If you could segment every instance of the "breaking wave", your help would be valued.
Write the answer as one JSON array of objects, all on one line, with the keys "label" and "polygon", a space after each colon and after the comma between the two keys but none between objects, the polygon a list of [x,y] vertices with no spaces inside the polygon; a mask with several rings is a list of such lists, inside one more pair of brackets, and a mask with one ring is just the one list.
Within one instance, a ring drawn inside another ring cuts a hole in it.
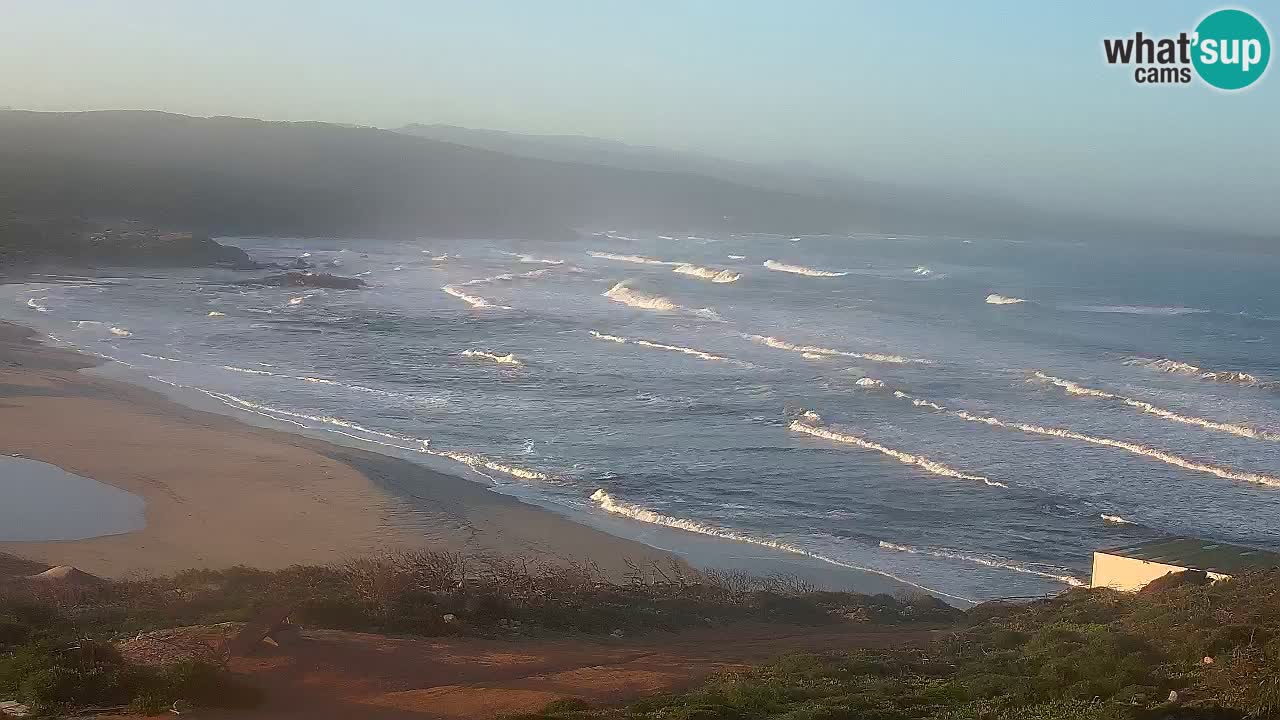
[{"label": "breaking wave", "polygon": [[132,332],[125,328],[115,326],[109,327],[109,332],[113,335],[120,337],[128,337],[132,336]]},{"label": "breaking wave", "polygon": [[303,303],[306,297],[298,296],[296,297],[292,297],[288,300],[288,304],[292,306],[299,305]]},{"label": "breaking wave", "polygon": [[1135,522],[1118,515],[1106,514],[1101,514],[1100,517],[1105,523],[1121,525],[1131,525],[1136,524]]},{"label": "breaking wave", "polygon": [[862,377],[856,381],[855,385],[863,387],[878,388],[884,387],[884,383],[880,380],[868,377]]},{"label": "breaking wave", "polygon": [[1144,401],[1088,387],[1036,371],[1034,377],[1064,389],[1068,395],[1086,396],[1109,400],[1117,400],[1144,413],[1151,414],[1169,421],[1259,440],[1280,441],[1280,435],[1246,426],[1230,423],[1219,422],[1193,416],[1183,415],[1154,405]]},{"label": "breaking wave", "polygon": [[999,305],[1008,305],[1025,303],[1026,302],[1023,298],[1009,297],[994,293],[990,293],[985,299],[986,304]]},{"label": "breaking wave", "polygon": [[216,310],[214,311],[210,311],[207,313],[207,317],[225,317],[225,313]]},{"label": "breaking wave", "polygon": [[1280,487],[1280,477],[1216,466],[1184,458],[1162,450],[1131,442],[1093,436],[1066,429],[1047,427],[1026,423],[1005,421],[995,417],[978,415],[962,410],[952,410],[931,402],[914,398],[905,393],[898,391],[893,394],[897,397],[910,400],[914,405],[938,410],[971,422],[1020,431],[1024,433],[1075,440],[1105,447],[1110,447],[1186,469],[1209,474],[1225,479],[1236,480],[1274,487]]},{"label": "breaking wave", "polygon": [[930,268],[923,266],[916,266],[912,271],[913,274],[924,277],[925,276],[929,276],[933,274],[933,272]]},{"label": "breaking wave", "polygon": [[509,252],[505,252],[502,254],[517,258],[518,262],[529,264],[536,264],[559,265],[564,264],[565,260],[547,259],[526,254],[522,254]]},{"label": "breaking wave", "polygon": [[678,266],[684,264],[678,262],[664,261],[636,255],[622,254],[616,254],[607,252],[595,251],[587,251],[586,254],[594,258],[603,259],[638,264],[668,266]]},{"label": "breaking wave", "polygon": [[888,542],[880,541],[878,546],[883,549],[912,554],[917,554],[946,559],[953,559],[999,569],[1037,576],[1057,581],[1072,587],[1084,587],[1087,583],[1079,578],[1068,574],[1042,571],[1006,560],[980,557],[945,549],[923,549]]},{"label": "breaking wave", "polygon": [[597,490],[589,497],[603,511],[642,522],[682,530],[688,532],[759,546],[808,557],[837,566],[872,573],[898,581],[931,593],[973,604],[974,600],[938,591],[889,573],[871,568],[861,567],[839,561],[823,555],[809,551],[792,544],[770,539],[753,537],[749,535],[692,520],[665,515],[645,508],[617,501],[602,488]]},{"label": "breaking wave", "polygon": [[639,346],[679,353],[696,357],[702,360],[713,361],[725,361],[737,364],[745,364],[734,360],[697,349],[660,343],[642,339],[630,339],[620,336],[605,334],[591,329],[590,334],[597,339],[623,344],[631,344]]},{"label": "breaking wave", "polygon": [[27,301],[26,306],[39,312],[45,313],[49,311],[48,307],[41,303],[48,298],[29,298]]},{"label": "breaking wave", "polygon": [[471,349],[467,349],[460,354],[465,357],[473,357],[487,359],[499,364],[515,366],[521,366],[524,364],[513,354],[509,353],[504,355]]},{"label": "breaking wave", "polygon": [[947,477],[981,482],[988,486],[1006,488],[1006,484],[992,480],[983,476],[960,472],[946,465],[929,459],[925,457],[896,450],[851,434],[834,431],[817,425],[821,420],[817,413],[805,412],[800,419],[793,420],[789,426],[790,430],[833,441],[879,452],[895,459],[904,464],[919,466],[931,473]]},{"label": "breaking wave", "polygon": [[743,260],[747,256],[741,255],[737,255],[731,254],[726,256],[728,259],[739,260]]},{"label": "breaking wave", "polygon": [[837,356],[861,359],[872,361],[899,364],[915,363],[926,364],[931,364],[931,360],[888,354],[851,352],[816,346],[798,345],[771,336],[751,335],[744,335],[743,337],[772,348],[785,350],[800,353],[806,356]]},{"label": "breaking wave", "polygon": [[847,272],[838,272],[816,269],[803,266],[782,263],[771,259],[764,262],[763,266],[770,270],[794,274],[811,277],[839,277],[847,275]]},{"label": "breaking wave", "polygon": [[709,280],[714,283],[729,283],[736,282],[742,276],[738,273],[727,270],[701,267],[690,264],[683,264],[673,268],[673,272]]},{"label": "breaking wave", "polygon": [[466,303],[473,308],[489,308],[512,309],[508,306],[494,304],[482,297],[469,294],[452,285],[446,285],[441,288],[443,292],[459,299]]},{"label": "breaking wave", "polygon": [[628,288],[624,281],[616,284],[602,295],[613,301],[635,308],[658,311],[669,312],[677,310],[681,307],[665,297],[647,295]]},{"label": "breaking wave", "polygon": [[1128,361],[1124,364],[1145,367],[1159,372],[1192,376],[1211,381],[1233,384],[1250,385],[1256,385],[1261,384],[1259,378],[1251,374],[1239,371],[1213,371],[1204,369],[1191,364],[1166,358],[1154,359],[1136,358]]},{"label": "breaking wave", "polygon": [[143,357],[158,360],[176,363],[184,363],[188,361],[179,359],[145,353],[138,353]]}]

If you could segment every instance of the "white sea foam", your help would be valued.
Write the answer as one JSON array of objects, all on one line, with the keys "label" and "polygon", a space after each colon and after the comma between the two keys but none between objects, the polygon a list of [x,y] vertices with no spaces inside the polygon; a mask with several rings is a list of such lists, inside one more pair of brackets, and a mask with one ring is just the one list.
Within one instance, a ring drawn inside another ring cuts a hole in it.
[{"label": "white sea foam", "polygon": [[563,265],[565,261],[556,259],[548,259],[526,254],[506,252],[502,254],[517,258],[518,262],[529,264]]},{"label": "white sea foam", "polygon": [[493,304],[485,298],[469,294],[452,285],[446,285],[441,288],[444,293],[457,298],[474,308],[485,308],[512,309],[508,306]]},{"label": "white sea foam", "polygon": [[824,555],[812,552],[790,543],[764,538],[755,537],[739,532],[692,520],[665,515],[642,507],[617,501],[602,488],[597,490],[589,497],[603,511],[641,522],[768,548],[792,554],[805,556],[840,567],[870,572],[899,581],[931,593],[974,604],[973,600],[935,590],[883,571],[857,566],[839,561]]},{"label": "white sea foam", "polygon": [[244,368],[228,365],[222,365],[222,369],[233,372],[264,376],[277,376],[275,373],[268,371]]},{"label": "white sea foam", "polygon": [[1174,412],[1134,398],[1120,395],[1084,386],[1077,383],[1036,371],[1034,377],[1064,389],[1068,395],[1086,396],[1109,400],[1117,400],[1144,413],[1150,414],[1172,422],[1184,424],[1258,440],[1280,441],[1280,434],[1257,429],[1242,425],[1215,421]]},{"label": "white sea foam", "polygon": [[921,548],[880,541],[879,547],[897,552],[925,555],[940,558],[957,560],[1009,571],[1037,576],[1057,581],[1072,587],[1084,587],[1086,582],[1064,571],[1056,572],[1049,572],[1006,560],[995,558],[989,558],[967,554],[952,550],[939,548]]},{"label": "white sea foam", "polygon": [[176,363],[183,363],[188,361],[186,361],[179,359],[145,353],[138,353],[143,357],[158,360]]},{"label": "white sea foam", "polygon": [[598,339],[623,344],[631,344],[643,347],[681,353],[709,361],[725,361],[737,364],[746,364],[704,351],[692,348],[661,343],[643,339],[629,339],[624,337],[602,333],[592,330],[589,334]]},{"label": "white sea foam", "polygon": [[739,260],[743,260],[747,256],[741,255],[735,255],[731,254],[726,256],[728,259]]},{"label": "white sea foam", "polygon": [[613,301],[635,308],[665,312],[678,311],[679,306],[665,297],[647,295],[628,288],[624,281],[616,284],[602,295]]},{"label": "white sea foam", "polygon": [[895,391],[895,397],[908,399],[917,406],[926,406],[968,421],[1037,435],[1075,440],[1100,446],[1118,449],[1132,454],[1157,460],[1167,464],[1198,472],[1206,473],[1225,479],[1236,480],[1274,487],[1280,487],[1280,478],[1259,473],[1242,471],[1187,459],[1162,450],[1131,442],[1089,435],[1070,430],[1004,420],[991,416],[978,415],[962,410],[952,410],[932,402],[916,399],[905,393]]},{"label": "white sea foam", "polygon": [[735,282],[740,279],[741,274],[728,270],[702,267],[689,264],[683,264],[673,268],[673,272],[709,280],[714,283],[730,283]]},{"label": "white sea foam", "polygon": [[1179,306],[1143,306],[1121,305],[1077,305],[1066,308],[1075,311],[1114,314],[1123,314],[1169,316],[1176,316],[1190,314],[1201,314],[1211,312],[1203,309]]},{"label": "white sea foam", "polygon": [[668,261],[664,261],[636,255],[624,254],[619,254],[597,251],[587,251],[587,255],[599,259],[603,259],[637,264],[667,266],[678,266],[683,263]]},{"label": "white sea foam", "polygon": [[857,380],[855,384],[862,387],[876,388],[880,388],[884,387],[884,383],[880,380],[868,377],[862,377]]},{"label": "white sea foam", "polygon": [[120,327],[116,326],[109,327],[109,332],[113,335],[120,337],[128,337],[132,336],[132,332],[125,328]]},{"label": "white sea foam", "polygon": [[1108,514],[1101,514],[1100,517],[1105,523],[1121,525],[1128,525],[1135,524],[1135,522],[1118,515]]},{"label": "white sea foam", "polygon": [[288,301],[288,305],[294,306],[299,305],[303,303],[306,297],[300,296],[291,297]]},{"label": "white sea foam", "polygon": [[212,317],[210,318],[219,317],[225,317],[225,313],[218,311],[214,310],[207,313],[207,317]]},{"label": "white sea foam", "polygon": [[48,299],[46,298],[29,298],[27,301],[26,306],[39,312],[44,313],[49,311],[48,307],[42,303]]},{"label": "white sea foam", "polygon": [[987,304],[998,305],[1008,305],[1025,303],[1026,302],[1023,298],[1009,297],[996,293],[992,293],[985,297],[985,301]]},{"label": "white sea foam", "polygon": [[471,357],[487,359],[499,364],[515,366],[520,366],[524,364],[514,355],[510,353],[503,355],[479,350],[469,349],[460,353],[466,357]]},{"label": "white sea foam", "polygon": [[1137,358],[1126,361],[1126,365],[1135,365],[1145,367],[1160,372],[1193,376],[1206,380],[1231,384],[1252,385],[1260,384],[1259,378],[1251,374],[1239,371],[1218,371],[1208,370],[1188,363],[1165,358],[1156,359]]},{"label": "white sea foam", "polygon": [[806,345],[797,345],[775,337],[756,335],[743,335],[743,337],[772,348],[786,350],[803,354],[821,356],[837,356],[854,358],[886,363],[901,364],[913,363],[930,364],[929,360],[917,358],[912,358],[891,354],[852,352],[823,347]]},{"label": "white sea foam", "polygon": [[942,476],[980,482],[992,487],[1008,487],[1004,483],[995,481],[980,475],[965,473],[925,457],[896,450],[852,434],[839,432],[818,426],[812,416],[805,414],[801,419],[793,420],[789,427],[793,431],[841,443],[879,452],[895,459],[902,463],[920,467],[931,473]]},{"label": "white sea foam", "polygon": [[770,259],[764,262],[763,266],[770,270],[794,274],[811,277],[839,277],[847,275],[847,272],[839,272],[816,269],[803,266],[784,263]]},{"label": "white sea foam", "polygon": [[924,266],[918,266],[913,269],[912,273],[919,276],[928,276],[933,274],[933,271],[931,269]]},{"label": "white sea foam", "polygon": [[77,328],[82,329],[89,326],[99,326],[103,324],[102,322],[98,321],[90,321],[82,320],[76,322]]}]

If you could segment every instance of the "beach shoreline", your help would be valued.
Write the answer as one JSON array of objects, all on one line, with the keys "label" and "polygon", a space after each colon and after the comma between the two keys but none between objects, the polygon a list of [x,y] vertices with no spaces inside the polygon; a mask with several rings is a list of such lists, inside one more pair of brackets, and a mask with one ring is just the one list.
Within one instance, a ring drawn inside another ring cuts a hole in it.
[{"label": "beach shoreline", "polygon": [[[0,551],[49,565],[71,565],[105,577],[166,574],[188,569],[243,565],[270,569],[399,551],[424,549],[535,557],[559,563],[596,563],[607,574],[620,578],[630,563],[668,562],[668,553],[582,525],[488,489],[485,485],[386,455],[239,422],[234,418],[189,407],[147,388],[85,371],[102,363],[83,353],[42,345],[40,334],[24,326],[0,323],[0,452],[50,464],[143,497],[147,525],[140,531],[77,540],[0,542]],[[413,500],[390,490],[394,487],[412,488]]]}]

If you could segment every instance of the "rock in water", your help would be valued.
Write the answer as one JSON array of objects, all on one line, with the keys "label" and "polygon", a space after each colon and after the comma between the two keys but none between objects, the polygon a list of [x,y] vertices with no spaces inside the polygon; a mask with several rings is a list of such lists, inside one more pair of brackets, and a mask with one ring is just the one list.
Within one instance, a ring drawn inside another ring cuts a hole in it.
[{"label": "rock in water", "polygon": [[287,272],[282,274],[270,275],[260,279],[240,281],[239,285],[260,285],[284,287],[314,287],[334,289],[358,289],[364,287],[365,283],[357,278],[351,278],[325,273],[299,272]]}]

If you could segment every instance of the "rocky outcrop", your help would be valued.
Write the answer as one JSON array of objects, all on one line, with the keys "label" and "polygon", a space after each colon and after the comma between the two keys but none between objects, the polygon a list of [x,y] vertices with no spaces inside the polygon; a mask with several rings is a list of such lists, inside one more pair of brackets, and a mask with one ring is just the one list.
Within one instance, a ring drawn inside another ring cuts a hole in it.
[{"label": "rocky outcrop", "polygon": [[220,244],[208,236],[187,232],[166,232],[136,223],[125,222],[112,224],[95,223],[74,219],[33,220],[25,219],[0,220],[0,262],[57,262],[91,266],[209,267],[218,266],[244,270],[260,267],[242,249],[233,246]]},{"label": "rocky outcrop", "polygon": [[288,272],[280,274],[272,275],[259,279],[240,281],[240,285],[258,285],[288,287],[310,287],[336,289],[358,289],[364,287],[365,283],[361,279],[339,276],[327,273],[299,272]]}]

